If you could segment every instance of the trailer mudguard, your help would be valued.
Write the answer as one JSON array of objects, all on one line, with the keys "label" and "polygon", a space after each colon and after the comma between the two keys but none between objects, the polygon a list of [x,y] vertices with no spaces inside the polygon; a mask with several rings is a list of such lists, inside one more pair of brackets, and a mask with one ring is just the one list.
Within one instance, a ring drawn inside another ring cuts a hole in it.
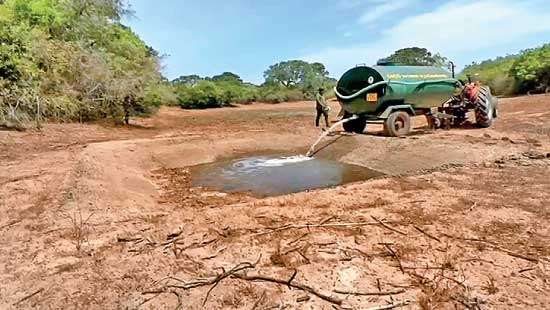
[{"label": "trailer mudguard", "polygon": [[393,105],[395,106],[390,106],[385,109],[378,117],[378,118],[383,119],[387,119],[391,113],[395,112],[396,111],[404,111],[408,113],[408,114],[412,116],[416,115],[415,111],[411,105]]}]

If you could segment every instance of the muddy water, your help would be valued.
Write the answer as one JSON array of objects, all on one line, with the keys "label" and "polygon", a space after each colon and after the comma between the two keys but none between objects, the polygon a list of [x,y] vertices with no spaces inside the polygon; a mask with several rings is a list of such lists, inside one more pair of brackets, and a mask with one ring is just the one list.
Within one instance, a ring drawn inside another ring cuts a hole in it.
[{"label": "muddy water", "polygon": [[257,156],[216,162],[192,167],[191,172],[193,186],[226,192],[246,192],[258,197],[273,196],[299,192],[314,189],[325,188],[368,179],[382,175],[382,173],[360,166],[351,165],[331,160],[312,158],[304,156],[281,157],[269,156]]}]

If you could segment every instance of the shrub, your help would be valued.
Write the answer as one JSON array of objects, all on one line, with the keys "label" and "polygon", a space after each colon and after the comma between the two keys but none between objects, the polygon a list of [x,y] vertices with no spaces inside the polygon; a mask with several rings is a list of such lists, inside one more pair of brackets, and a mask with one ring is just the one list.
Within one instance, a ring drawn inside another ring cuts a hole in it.
[{"label": "shrub", "polygon": [[[73,1],[57,0],[0,0],[0,98],[0,123],[4,126],[19,126],[26,122],[42,118],[52,118],[56,120],[92,120],[102,118],[109,118],[119,121],[133,115],[149,113],[164,102],[175,102],[175,97],[161,82],[158,55],[127,27],[120,24],[121,16],[125,10],[123,1],[81,1],[68,5]],[[85,9],[87,14],[81,14]]]},{"label": "shrub", "polygon": [[146,105],[154,106],[158,108],[162,105],[175,106],[179,104],[178,98],[173,87],[165,82],[160,83],[148,86],[145,90],[144,101]]},{"label": "shrub", "polygon": [[219,107],[223,106],[222,97],[220,92],[215,83],[208,81],[202,81],[197,84],[193,86],[181,86],[178,91],[178,97],[181,107],[187,109],[202,109]]}]

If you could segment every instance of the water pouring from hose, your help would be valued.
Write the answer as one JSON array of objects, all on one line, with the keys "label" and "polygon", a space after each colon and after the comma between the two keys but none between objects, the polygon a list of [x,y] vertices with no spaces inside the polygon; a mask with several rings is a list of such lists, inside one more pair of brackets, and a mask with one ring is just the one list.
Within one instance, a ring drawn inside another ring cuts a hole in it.
[{"label": "water pouring from hose", "polygon": [[358,119],[358,116],[354,115],[354,116],[338,121],[320,135],[318,139],[315,141],[306,154],[307,157],[312,157],[315,153],[315,149],[317,145],[321,142],[323,138],[330,134],[334,129],[341,125],[350,121],[352,121]]}]

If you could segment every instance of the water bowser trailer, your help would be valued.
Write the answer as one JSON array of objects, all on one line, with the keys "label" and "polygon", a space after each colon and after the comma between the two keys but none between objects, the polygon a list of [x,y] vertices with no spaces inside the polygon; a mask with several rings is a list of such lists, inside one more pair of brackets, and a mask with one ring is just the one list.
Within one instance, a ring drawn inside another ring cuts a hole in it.
[{"label": "water bowser trailer", "polygon": [[491,94],[489,87],[473,81],[464,82],[455,78],[454,74],[440,67],[428,66],[404,66],[385,63],[380,63],[375,66],[359,65],[343,74],[335,88],[337,98],[343,106],[345,118],[356,117],[342,125],[347,132],[363,133],[368,123],[383,123],[385,134],[389,136],[403,136],[409,134],[411,129],[411,116],[425,115],[431,127],[436,128],[462,124],[467,118],[467,112],[474,111],[477,126],[484,128],[491,126],[494,120],[498,115],[498,99]]}]

